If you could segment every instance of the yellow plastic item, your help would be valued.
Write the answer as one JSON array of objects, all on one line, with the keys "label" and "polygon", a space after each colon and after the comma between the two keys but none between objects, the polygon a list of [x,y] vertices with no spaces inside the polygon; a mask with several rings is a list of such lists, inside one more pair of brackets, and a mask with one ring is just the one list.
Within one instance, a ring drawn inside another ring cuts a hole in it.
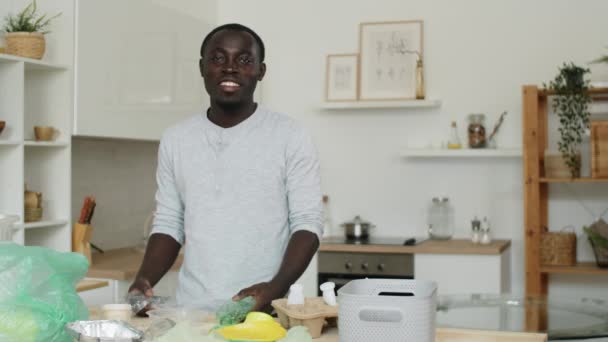
[{"label": "yellow plastic item", "polygon": [[286,330],[269,315],[261,312],[252,312],[247,315],[245,320],[243,323],[225,327],[218,329],[217,332],[224,338],[230,340],[241,340],[261,342],[271,342],[279,340],[286,336]]}]

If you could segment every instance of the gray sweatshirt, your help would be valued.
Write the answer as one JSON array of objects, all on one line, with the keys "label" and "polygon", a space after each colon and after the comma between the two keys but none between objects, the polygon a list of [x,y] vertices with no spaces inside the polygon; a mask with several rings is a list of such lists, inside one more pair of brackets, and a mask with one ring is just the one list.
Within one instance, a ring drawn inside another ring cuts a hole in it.
[{"label": "gray sweatshirt", "polygon": [[210,122],[205,114],[196,115],[167,130],[163,135],[159,149],[157,179],[156,209],[152,234],[160,233],[170,236],[185,247],[184,262],[180,271],[177,293],[177,303],[213,311],[243,288],[272,279],[278,270],[291,234],[300,230],[312,231],[320,238],[323,232],[319,164],[317,153],[310,136],[294,120],[283,114],[272,112],[258,106],[256,112],[237,126],[225,129]]}]

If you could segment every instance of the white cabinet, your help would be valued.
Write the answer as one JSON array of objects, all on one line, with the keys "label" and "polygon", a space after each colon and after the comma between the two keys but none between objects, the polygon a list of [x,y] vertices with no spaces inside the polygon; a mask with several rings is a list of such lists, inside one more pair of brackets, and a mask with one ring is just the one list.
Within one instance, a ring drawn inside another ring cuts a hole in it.
[{"label": "white cabinet", "polygon": [[74,135],[83,136],[159,140],[164,129],[183,118],[203,111],[208,102],[198,67],[200,45],[206,34],[214,27],[217,15],[217,1],[179,0],[106,0],[102,1],[78,1],[78,13],[76,45],[76,111],[74,121]]},{"label": "white cabinet", "polygon": [[[0,135],[0,213],[20,215],[23,223],[24,211],[24,184],[27,184],[28,190],[42,192],[43,217],[41,221],[23,224],[24,229],[14,234],[14,241],[21,244],[45,246],[62,251],[69,251],[71,247],[71,216],[70,211],[71,201],[70,178],[71,156],[71,128],[73,108],[73,76],[72,72],[74,7],[74,0],[58,0],[54,1],[38,1],[39,12],[53,14],[61,11],[61,16],[55,19],[50,27],[51,33],[46,36],[47,52],[41,61],[8,55],[0,53],[0,120],[6,121],[6,127]],[[33,126],[54,126],[60,133],[54,142],[35,142]],[[29,2],[23,1],[10,1],[0,4],[0,16],[18,12]]]},{"label": "white cabinet", "polygon": [[438,295],[479,293],[490,294],[500,294],[510,291],[510,247],[500,254],[483,255],[477,254],[416,254],[414,260],[414,273],[416,279],[431,280],[438,282]]}]

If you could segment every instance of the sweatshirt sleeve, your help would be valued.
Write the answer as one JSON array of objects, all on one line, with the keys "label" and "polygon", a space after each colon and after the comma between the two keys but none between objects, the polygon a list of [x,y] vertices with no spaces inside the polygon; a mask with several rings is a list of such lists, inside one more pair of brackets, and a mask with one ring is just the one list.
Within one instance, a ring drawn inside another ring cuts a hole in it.
[{"label": "sweatshirt sleeve", "polygon": [[316,149],[310,135],[302,128],[297,127],[287,146],[286,153],[286,184],[289,213],[289,224],[292,235],[295,231],[305,230],[316,234],[320,240],[323,233],[323,213],[319,161]]},{"label": "sweatshirt sleeve", "polygon": [[174,158],[175,158],[173,145],[176,142],[166,133],[161,140],[158,155],[158,164],[156,177],[157,181],[156,204],[156,209],[151,234],[159,233],[169,235],[179,243],[183,245],[185,241],[184,224],[184,204],[178,189],[174,165]]}]

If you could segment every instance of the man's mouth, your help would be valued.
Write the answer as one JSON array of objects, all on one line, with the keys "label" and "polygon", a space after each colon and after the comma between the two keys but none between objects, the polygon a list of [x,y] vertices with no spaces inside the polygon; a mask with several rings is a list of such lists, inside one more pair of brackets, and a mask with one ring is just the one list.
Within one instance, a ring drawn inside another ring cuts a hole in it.
[{"label": "man's mouth", "polygon": [[221,89],[225,92],[234,92],[238,90],[240,88],[240,84],[237,83],[233,81],[223,81],[219,83]]}]

